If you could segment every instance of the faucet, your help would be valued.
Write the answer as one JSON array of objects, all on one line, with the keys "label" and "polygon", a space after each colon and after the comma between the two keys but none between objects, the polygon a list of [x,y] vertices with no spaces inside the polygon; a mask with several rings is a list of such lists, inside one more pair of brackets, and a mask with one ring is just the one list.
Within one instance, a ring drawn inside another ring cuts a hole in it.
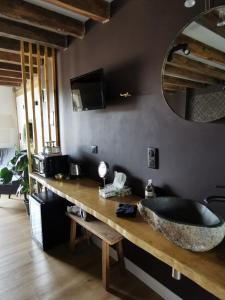
[{"label": "faucet", "polygon": [[[203,201],[205,205],[206,205],[212,202],[225,202],[225,196],[210,196],[206,198],[203,200]],[[225,188],[225,186],[223,185],[217,185],[216,188],[223,189]]]},{"label": "faucet", "polygon": [[225,204],[225,196],[208,196],[210,197],[206,197],[203,201],[205,205],[206,203],[206,205],[212,202],[224,202]]}]

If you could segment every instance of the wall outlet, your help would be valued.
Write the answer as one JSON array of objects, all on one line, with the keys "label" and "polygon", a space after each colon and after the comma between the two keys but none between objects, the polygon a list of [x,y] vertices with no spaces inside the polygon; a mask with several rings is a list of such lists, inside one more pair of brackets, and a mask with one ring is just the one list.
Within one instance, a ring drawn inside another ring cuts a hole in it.
[{"label": "wall outlet", "polygon": [[159,163],[158,150],[157,148],[149,147],[147,153],[148,164],[148,168],[157,169],[158,169]]},{"label": "wall outlet", "polygon": [[96,145],[92,145],[91,148],[91,153],[96,154],[98,153],[98,146]]}]

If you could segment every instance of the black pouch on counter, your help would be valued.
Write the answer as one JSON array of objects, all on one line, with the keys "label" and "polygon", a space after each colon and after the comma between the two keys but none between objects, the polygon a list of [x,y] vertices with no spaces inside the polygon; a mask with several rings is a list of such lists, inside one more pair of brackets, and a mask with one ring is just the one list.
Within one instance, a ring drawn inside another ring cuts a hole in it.
[{"label": "black pouch on counter", "polygon": [[130,217],[134,217],[132,218],[136,217],[137,211],[137,206],[135,205],[130,204],[126,204],[120,203],[116,210],[116,213],[117,217],[125,217],[123,218]]}]

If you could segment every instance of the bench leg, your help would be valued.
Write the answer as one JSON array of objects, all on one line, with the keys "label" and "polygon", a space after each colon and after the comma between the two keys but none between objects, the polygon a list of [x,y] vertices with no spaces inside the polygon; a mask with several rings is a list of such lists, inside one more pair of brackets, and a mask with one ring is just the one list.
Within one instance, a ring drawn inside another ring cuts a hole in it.
[{"label": "bench leg", "polygon": [[102,277],[103,285],[106,290],[108,290],[109,284],[109,244],[106,242],[102,240]]},{"label": "bench leg", "polygon": [[118,261],[120,265],[121,269],[123,269],[124,271],[125,267],[124,262],[124,258],[123,249],[122,240],[116,244],[117,255],[118,257]]},{"label": "bench leg", "polygon": [[37,182],[37,189],[38,193],[41,193],[42,191],[42,185],[41,184]]},{"label": "bench leg", "polygon": [[70,229],[70,245],[69,245],[71,253],[72,252],[74,252],[76,244],[76,235],[77,223],[75,221],[71,220]]},{"label": "bench leg", "polygon": [[91,243],[91,234],[87,229],[86,231],[85,235],[85,239],[87,239],[88,243],[89,246]]}]

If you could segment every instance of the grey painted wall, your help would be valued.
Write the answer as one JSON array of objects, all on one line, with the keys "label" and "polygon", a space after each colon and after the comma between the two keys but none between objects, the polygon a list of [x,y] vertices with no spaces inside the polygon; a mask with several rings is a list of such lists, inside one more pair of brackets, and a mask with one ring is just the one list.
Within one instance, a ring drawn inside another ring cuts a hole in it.
[{"label": "grey painted wall", "polygon": [[[84,40],[75,40],[67,51],[62,51],[59,55],[59,64],[58,68],[59,76],[60,114],[61,140],[63,151],[87,165],[88,176],[97,177],[96,166],[100,160],[106,160],[110,165],[111,169],[121,169],[126,171],[129,177],[129,181],[135,193],[143,195],[144,187],[148,178],[152,178],[155,185],[161,187],[166,194],[171,193],[181,196],[201,200],[207,195],[224,193],[216,189],[216,184],[225,184],[225,124],[221,123],[209,124],[201,124],[191,123],[176,116],[166,103],[161,91],[161,70],[165,55],[170,43],[186,23],[203,10],[204,0],[198,0],[195,8],[185,9],[181,0],[166,1],[162,0],[115,0],[113,7],[113,15],[111,21],[106,24],[89,24],[88,32]],[[105,110],[74,113],[72,108],[69,79],[101,67],[105,70],[106,82],[108,86],[107,106]],[[195,286],[185,279],[180,282],[173,281],[170,277],[170,269],[134,246],[126,244],[126,254],[143,268],[179,294],[185,299],[197,299],[204,294],[204,299],[212,299]],[[160,161],[158,170],[147,169],[147,146],[153,146],[159,148]],[[129,91],[134,95],[126,101],[119,97],[120,91]],[[99,146],[99,154],[95,155],[90,153],[90,148],[93,144]],[[225,217],[225,208],[221,206],[220,209]],[[216,4],[225,3],[225,1],[215,1]]]}]

